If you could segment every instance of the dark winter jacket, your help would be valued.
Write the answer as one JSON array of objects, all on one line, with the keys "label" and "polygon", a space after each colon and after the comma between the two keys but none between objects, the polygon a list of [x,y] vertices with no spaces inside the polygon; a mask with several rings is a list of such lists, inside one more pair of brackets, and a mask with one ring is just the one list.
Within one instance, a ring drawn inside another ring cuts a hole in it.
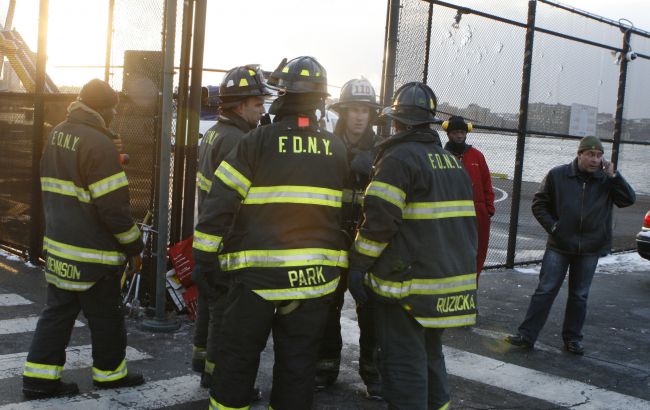
[{"label": "dark winter jacket", "polygon": [[216,124],[207,131],[202,139],[201,145],[199,151],[199,161],[197,173],[198,201],[198,210],[201,211],[202,204],[213,183],[214,173],[220,163],[225,157],[237,144],[245,133],[249,132],[251,127],[244,119],[235,113],[229,111],[219,115]]},{"label": "dark winter jacket", "polygon": [[632,205],[636,198],[634,191],[618,171],[614,177],[608,177],[601,169],[590,175],[578,171],[577,158],[573,162],[553,168],[544,179],[539,191],[535,194],[532,205],[532,211],[538,221],[548,233],[547,247],[562,253],[581,255],[602,255],[610,252],[612,237],[612,205],[616,204],[619,208]]},{"label": "dark winter jacket", "polygon": [[46,225],[44,243],[46,253],[45,280],[59,288],[74,291],[85,291],[105,275],[116,274],[122,269],[127,256],[139,255],[143,247],[140,231],[131,219],[130,210],[128,181],[119,161],[119,155],[111,139],[113,135],[105,127],[104,119],[96,112],[79,101],[70,105],[68,119],[56,126],[47,140],[41,163],[41,184]]},{"label": "dark winter jacket", "polygon": [[219,165],[211,190],[205,200],[194,235],[193,252],[196,261],[204,266],[216,263],[218,257],[222,272],[232,272],[234,279],[267,300],[285,300],[314,298],[333,293],[339,281],[340,268],[347,267],[347,253],[344,236],[340,229],[341,217],[342,192],[348,173],[345,147],[336,137],[324,130],[317,128],[315,116],[278,115],[275,123],[257,128],[245,135],[237,146]]},{"label": "dark winter jacket", "polygon": [[450,153],[442,149],[437,133],[433,130],[419,129],[396,134],[380,144],[371,181],[366,191],[363,208],[364,221],[355,240],[350,259],[350,271],[367,273],[366,283],[382,302],[398,302],[424,327],[445,328],[475,324],[476,302],[476,271],[477,232],[471,182],[461,163]]}]

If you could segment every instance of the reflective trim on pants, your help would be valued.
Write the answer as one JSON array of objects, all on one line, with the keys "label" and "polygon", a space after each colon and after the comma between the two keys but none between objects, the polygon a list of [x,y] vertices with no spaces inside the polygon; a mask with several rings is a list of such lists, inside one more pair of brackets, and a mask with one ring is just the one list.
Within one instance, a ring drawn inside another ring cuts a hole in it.
[{"label": "reflective trim on pants", "polygon": [[63,366],[41,364],[29,362],[25,362],[23,376],[42,379],[51,380],[60,380],[63,369]]},{"label": "reflective trim on pants", "polygon": [[109,382],[121,379],[125,377],[128,373],[125,359],[120,364],[115,370],[109,371],[100,370],[95,367],[92,368],[93,372],[93,380],[97,382]]}]

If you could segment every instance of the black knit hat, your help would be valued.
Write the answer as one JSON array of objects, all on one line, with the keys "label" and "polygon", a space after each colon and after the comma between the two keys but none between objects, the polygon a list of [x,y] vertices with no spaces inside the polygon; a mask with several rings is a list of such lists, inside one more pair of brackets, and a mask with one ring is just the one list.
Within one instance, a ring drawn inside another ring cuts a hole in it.
[{"label": "black knit hat", "polygon": [[448,132],[456,130],[460,130],[468,132],[471,130],[470,126],[465,121],[462,116],[451,116],[448,120],[446,125],[447,126],[443,128]]},{"label": "black knit hat", "polygon": [[96,110],[115,107],[119,101],[118,93],[112,89],[110,85],[104,81],[97,79],[93,79],[84,85],[80,91],[78,99],[91,108]]}]

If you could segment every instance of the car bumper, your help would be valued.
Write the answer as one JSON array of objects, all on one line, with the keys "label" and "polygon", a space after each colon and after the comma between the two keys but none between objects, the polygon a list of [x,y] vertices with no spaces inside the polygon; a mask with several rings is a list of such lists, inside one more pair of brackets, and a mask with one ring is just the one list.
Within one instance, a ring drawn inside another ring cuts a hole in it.
[{"label": "car bumper", "polygon": [[642,231],[637,235],[636,240],[637,246],[637,250],[640,256],[650,261],[650,231]]}]

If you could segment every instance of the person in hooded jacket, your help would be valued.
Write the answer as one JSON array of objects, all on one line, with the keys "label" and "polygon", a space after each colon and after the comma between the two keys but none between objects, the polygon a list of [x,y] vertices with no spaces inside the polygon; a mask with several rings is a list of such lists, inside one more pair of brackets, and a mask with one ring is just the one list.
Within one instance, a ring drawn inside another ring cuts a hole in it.
[{"label": "person in hooded jacket", "polygon": [[413,82],[402,85],[395,93],[392,105],[384,110],[383,115],[393,120],[396,133],[380,143],[370,182],[365,192],[362,223],[351,250],[348,283],[349,290],[357,303],[362,305],[372,298],[379,355],[378,360],[382,383],[382,395],[392,409],[424,410],[448,408],[450,400],[441,339],[444,328],[474,325],[476,320],[476,253],[477,239],[476,214],[472,197],[471,182],[460,161],[442,148],[438,134],[429,127],[435,120],[436,98],[432,90],[422,82]]},{"label": "person in hooded jacket", "polygon": [[77,384],[61,381],[67,347],[77,315],[82,311],[88,322],[92,340],[93,384],[99,388],[114,388],[140,385],[145,381],[141,374],[128,371],[125,358],[127,337],[121,305],[121,274],[128,258],[131,274],[141,269],[140,253],[144,247],[139,229],[135,225],[130,213],[128,180],[120,164],[118,151],[112,140],[116,137],[107,129],[116,114],[118,95],[105,81],[94,79],[83,86],[76,101],[69,105],[67,119],[53,129],[46,143],[41,162],[41,184],[46,225],[44,241],[45,261],[45,278],[47,282],[47,304],[38,321],[23,373],[23,393],[28,398],[41,398],[79,393]]},{"label": "person in hooded jacket", "polygon": [[[339,101],[331,105],[330,109],[340,115],[333,134],[343,141],[347,149],[350,172],[343,200],[343,228],[351,244],[361,219],[363,199],[363,194],[368,184],[373,162],[376,154],[375,145],[378,141],[373,129],[379,107],[376,101],[376,92],[368,80],[362,78],[349,80],[341,89]],[[316,389],[320,390],[334,383],[338,376],[341,358],[342,343],[340,319],[347,283],[347,271],[343,270],[343,275],[336,292],[334,302],[331,306],[319,354],[316,377]],[[359,344],[360,346],[359,373],[366,386],[368,398],[379,398],[381,394],[380,376],[375,361],[376,349],[372,303],[366,303],[357,307],[358,322],[360,330]]]},{"label": "person in hooded jacket", "polygon": [[460,116],[452,116],[442,124],[443,129],[447,132],[448,140],[444,148],[452,153],[461,160],[472,181],[473,195],[477,217],[478,231],[477,281],[484,266],[488,248],[490,232],[490,221],[495,212],[494,201],[494,194],[489,169],[484,156],[478,149],[466,143],[467,135],[473,128],[472,124],[467,122]]}]

